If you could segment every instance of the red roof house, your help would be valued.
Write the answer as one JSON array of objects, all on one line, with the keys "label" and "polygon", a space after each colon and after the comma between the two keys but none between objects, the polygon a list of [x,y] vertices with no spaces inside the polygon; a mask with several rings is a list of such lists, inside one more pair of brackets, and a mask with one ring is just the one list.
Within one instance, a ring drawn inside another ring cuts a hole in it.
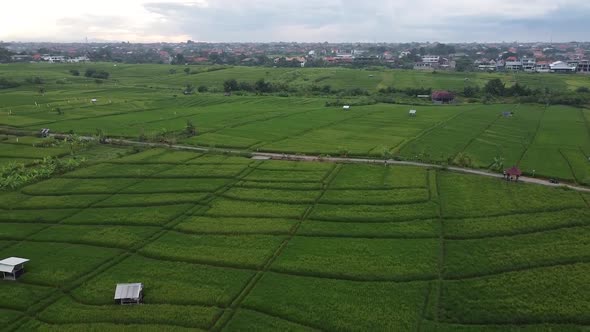
[{"label": "red roof house", "polygon": [[452,93],[448,91],[440,90],[438,91],[434,91],[432,94],[432,101],[436,103],[449,103],[453,101],[454,97],[453,93]]}]

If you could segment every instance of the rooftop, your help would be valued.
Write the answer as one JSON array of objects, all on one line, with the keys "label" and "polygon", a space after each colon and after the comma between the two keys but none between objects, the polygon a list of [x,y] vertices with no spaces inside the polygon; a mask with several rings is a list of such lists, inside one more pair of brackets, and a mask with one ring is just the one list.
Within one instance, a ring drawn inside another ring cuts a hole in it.
[{"label": "rooftop", "polygon": [[16,257],[10,257],[0,261],[0,272],[12,272],[14,269],[14,267],[27,262],[29,261],[28,259]]},{"label": "rooftop", "polygon": [[143,288],[143,284],[141,283],[125,283],[123,284],[117,284],[114,298],[115,300],[124,299],[128,299],[139,298],[141,292]]}]

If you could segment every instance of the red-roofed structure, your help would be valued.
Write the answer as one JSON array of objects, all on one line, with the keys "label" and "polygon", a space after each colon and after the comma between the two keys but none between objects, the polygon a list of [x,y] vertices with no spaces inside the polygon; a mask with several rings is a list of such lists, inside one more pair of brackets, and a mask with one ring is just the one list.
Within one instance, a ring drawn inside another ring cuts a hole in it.
[{"label": "red-roofed structure", "polygon": [[507,181],[518,181],[519,178],[522,174],[522,172],[518,167],[514,166],[504,171],[504,175]]},{"label": "red-roofed structure", "polygon": [[441,91],[434,91],[432,94],[432,101],[436,103],[449,103],[453,101],[454,99],[454,94],[448,91],[439,90]]}]

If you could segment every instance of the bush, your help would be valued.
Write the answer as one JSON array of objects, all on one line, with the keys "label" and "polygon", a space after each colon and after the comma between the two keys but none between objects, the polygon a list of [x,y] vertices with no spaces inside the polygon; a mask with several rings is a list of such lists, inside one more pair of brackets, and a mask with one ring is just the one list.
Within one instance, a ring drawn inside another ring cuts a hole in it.
[{"label": "bush", "polygon": [[590,88],[586,87],[578,87],[576,90],[576,92],[581,93],[586,93],[590,92]]},{"label": "bush", "polygon": [[21,85],[17,82],[9,80],[5,78],[0,78],[0,89],[5,89],[12,88],[20,86]]},{"label": "bush", "polygon": [[200,85],[197,90],[200,93],[204,93],[208,91],[208,87],[203,85]]},{"label": "bush", "polygon": [[85,71],[85,77],[99,79],[108,79],[110,75],[108,72],[102,70],[98,71],[95,69],[90,68]]},{"label": "bush", "polygon": [[75,69],[71,69],[70,71],[69,69],[70,74],[74,76],[80,76],[80,72],[79,71]]}]

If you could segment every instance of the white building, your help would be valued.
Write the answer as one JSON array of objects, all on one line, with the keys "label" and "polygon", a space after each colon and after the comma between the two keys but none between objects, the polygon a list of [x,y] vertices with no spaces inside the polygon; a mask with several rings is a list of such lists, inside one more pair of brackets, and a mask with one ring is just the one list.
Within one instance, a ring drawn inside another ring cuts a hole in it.
[{"label": "white building", "polygon": [[420,57],[422,58],[422,62],[425,63],[438,64],[440,61],[440,56],[428,55],[427,55]]},{"label": "white building", "polygon": [[67,59],[67,62],[72,63],[88,62],[91,60],[86,56],[78,56],[80,57],[75,57]]},{"label": "white building", "polygon": [[522,64],[522,69],[527,72],[534,72],[536,69],[536,59],[532,58],[524,58],[521,60]]},{"label": "white building", "polygon": [[116,304],[139,304],[143,302],[143,283],[126,283],[124,284],[117,284],[116,287],[114,299]]},{"label": "white building", "polygon": [[562,61],[557,61],[550,64],[550,72],[555,73],[572,73],[576,71],[576,67],[571,66],[566,63]]},{"label": "white building", "polygon": [[0,261],[0,271],[2,274],[4,280],[15,280],[19,277],[24,273],[24,264],[30,260],[26,259],[17,257],[10,257]]},{"label": "white building", "polygon": [[517,71],[522,70],[523,66],[522,62],[518,60],[514,61],[506,61],[505,64],[505,70]]},{"label": "white building", "polygon": [[43,61],[46,61],[50,63],[58,63],[65,62],[66,59],[65,56],[59,56],[47,55],[43,55],[42,58]]}]

